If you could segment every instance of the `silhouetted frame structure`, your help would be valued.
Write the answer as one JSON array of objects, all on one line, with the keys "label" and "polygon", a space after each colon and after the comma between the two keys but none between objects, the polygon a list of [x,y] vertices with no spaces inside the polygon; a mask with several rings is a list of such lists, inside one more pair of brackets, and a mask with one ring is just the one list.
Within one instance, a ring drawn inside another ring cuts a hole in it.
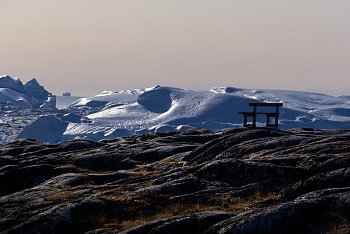
[{"label": "silhouetted frame structure", "polygon": [[[283,103],[249,103],[249,106],[253,107],[253,111],[251,112],[238,112],[243,115],[244,119],[243,127],[247,127],[256,128],[257,116],[258,115],[265,115],[266,117],[266,127],[269,127],[278,128],[279,121],[280,109],[283,105]],[[275,107],[275,112],[259,112],[257,111],[258,107]],[[248,124],[248,118],[252,117],[252,124]],[[273,117],[274,119],[273,123],[270,122]]]}]

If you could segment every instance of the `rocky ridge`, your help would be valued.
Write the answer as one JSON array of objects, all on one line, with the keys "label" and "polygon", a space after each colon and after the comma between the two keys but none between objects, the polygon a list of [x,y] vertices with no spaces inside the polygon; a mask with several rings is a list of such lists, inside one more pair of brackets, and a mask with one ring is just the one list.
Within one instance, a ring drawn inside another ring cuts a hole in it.
[{"label": "rocky ridge", "polygon": [[188,130],[184,132],[152,133],[97,142],[85,140],[76,140],[57,145],[46,145],[31,139],[19,139],[0,148],[0,233],[268,233],[348,233],[350,229],[350,131],[321,131],[310,129],[295,129],[288,131],[269,129],[248,129],[240,128],[211,133],[202,129]]}]

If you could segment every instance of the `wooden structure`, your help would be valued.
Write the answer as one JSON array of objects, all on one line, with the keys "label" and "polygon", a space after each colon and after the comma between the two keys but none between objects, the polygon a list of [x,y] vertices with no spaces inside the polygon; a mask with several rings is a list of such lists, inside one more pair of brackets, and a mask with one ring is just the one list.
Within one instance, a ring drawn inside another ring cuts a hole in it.
[{"label": "wooden structure", "polygon": [[[266,117],[266,127],[273,127],[278,128],[278,124],[280,112],[280,107],[282,107],[284,103],[249,103],[249,107],[250,106],[254,107],[252,112],[238,112],[243,115],[244,119],[243,127],[250,127],[255,128],[256,126],[257,119],[257,115],[265,115]],[[275,107],[275,112],[258,112],[257,109],[259,107]],[[248,124],[248,118],[251,117],[252,119],[252,124]],[[271,118],[274,118],[274,122],[270,123]]]}]

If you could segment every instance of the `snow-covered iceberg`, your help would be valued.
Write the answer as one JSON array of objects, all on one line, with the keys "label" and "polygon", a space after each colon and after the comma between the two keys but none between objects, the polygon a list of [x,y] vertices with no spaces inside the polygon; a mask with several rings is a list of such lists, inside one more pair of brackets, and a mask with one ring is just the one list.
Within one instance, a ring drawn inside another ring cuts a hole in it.
[{"label": "snow-covered iceberg", "polygon": [[[76,108],[93,108],[95,112],[88,114],[84,120],[72,121],[68,119],[57,118],[65,124],[59,124],[60,131],[53,127],[51,134],[54,138],[46,137],[44,139],[32,134],[28,129],[45,128],[50,130],[50,122],[43,116],[23,130],[19,137],[33,137],[49,143],[55,143],[80,137],[94,140],[109,139],[121,136],[127,136],[147,132],[181,131],[190,128],[204,128],[214,131],[230,127],[238,127],[242,125],[242,116],[237,112],[249,110],[248,103],[253,101],[272,102],[283,102],[282,114],[280,120],[280,128],[287,129],[301,127],[320,129],[339,129],[350,128],[350,100],[346,97],[335,97],[328,95],[315,93],[283,90],[253,90],[228,87],[218,87],[208,91],[201,91],[187,90],[176,88],[155,86],[149,89],[115,92],[104,92],[94,97],[81,99],[69,106],[72,111]],[[50,133],[46,130],[45,134],[49,137]],[[52,124],[57,124],[56,117]],[[260,119],[261,123],[265,121]]]},{"label": "snow-covered iceberg", "polygon": [[5,76],[0,76],[0,109],[21,109],[38,108],[42,107],[47,108],[54,109],[56,104],[55,100],[55,96],[48,92],[44,87],[39,84],[35,78],[29,81],[23,85],[20,79],[16,78],[14,79],[7,75],[3,75]]}]

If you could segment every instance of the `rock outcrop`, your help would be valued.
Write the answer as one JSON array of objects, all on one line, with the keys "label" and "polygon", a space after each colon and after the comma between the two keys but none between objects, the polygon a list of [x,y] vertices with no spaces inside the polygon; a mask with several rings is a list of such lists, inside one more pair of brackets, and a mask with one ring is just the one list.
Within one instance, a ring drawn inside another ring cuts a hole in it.
[{"label": "rock outcrop", "polygon": [[76,140],[57,145],[46,145],[31,139],[19,139],[0,148],[0,233],[184,233],[350,233],[350,131],[321,131],[310,129],[296,129],[289,131],[283,131],[271,129],[242,129],[226,129],[215,134],[201,129],[194,129],[183,132],[153,133],[96,142],[85,140]]}]

